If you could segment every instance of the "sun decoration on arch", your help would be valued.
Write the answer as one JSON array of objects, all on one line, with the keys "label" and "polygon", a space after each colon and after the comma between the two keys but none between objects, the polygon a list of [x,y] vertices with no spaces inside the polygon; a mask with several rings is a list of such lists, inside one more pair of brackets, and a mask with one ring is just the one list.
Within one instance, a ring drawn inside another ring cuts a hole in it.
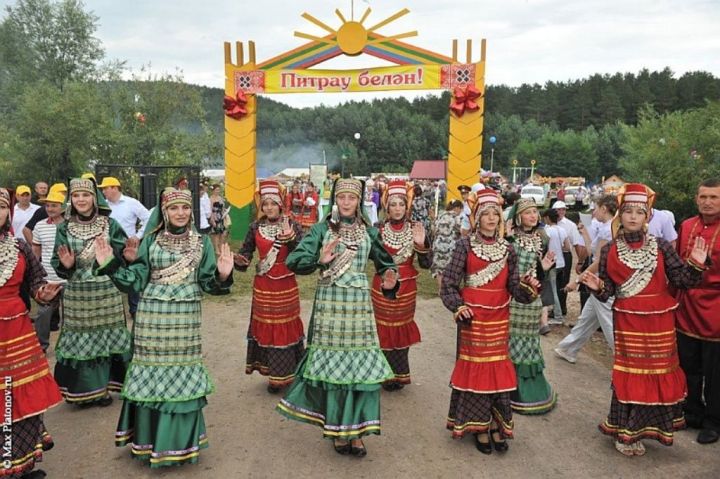
[{"label": "sun decoration on arch", "polygon": [[359,22],[352,19],[348,21],[338,8],[334,11],[342,22],[341,26],[336,30],[309,14],[303,12],[302,17],[326,31],[333,36],[322,37],[295,31],[294,36],[330,45],[337,45],[345,55],[355,56],[361,54],[366,46],[382,42],[417,36],[419,32],[413,31],[379,38],[371,39],[370,34],[375,32],[382,27],[409,13],[409,9],[405,8],[390,16],[371,27],[367,28],[363,25],[371,13],[371,8],[367,7]]}]

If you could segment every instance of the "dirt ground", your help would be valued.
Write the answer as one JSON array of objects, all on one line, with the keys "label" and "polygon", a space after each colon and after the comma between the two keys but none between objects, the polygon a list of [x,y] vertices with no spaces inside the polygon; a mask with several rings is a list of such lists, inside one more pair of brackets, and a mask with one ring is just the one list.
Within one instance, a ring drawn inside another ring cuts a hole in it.
[{"label": "dirt ground", "polygon": [[[615,451],[611,439],[598,433],[597,425],[609,411],[611,354],[600,335],[584,348],[574,366],[554,356],[552,349],[570,328],[559,327],[542,339],[548,379],[560,395],[557,408],[545,416],[515,416],[515,437],[507,453],[485,456],[476,451],[471,437],[455,442],[444,428],[450,393],[448,382],[454,361],[455,329],[451,316],[437,299],[419,301],[416,316],[424,341],[411,350],[412,385],[397,393],[382,392],[382,435],[367,438],[368,457],[361,459],[336,454],[316,427],[287,420],[273,410],[280,396],[267,394],[265,378],[244,375],[245,337],[249,315],[250,298],[234,298],[225,302],[209,301],[204,304],[204,354],[216,388],[205,411],[210,447],[201,453],[199,464],[155,471],[130,458],[129,448],[114,448],[113,436],[121,405],[117,399],[110,408],[83,410],[63,403],[46,414],[45,422],[57,444],[40,465],[51,478],[154,478],[337,477],[350,474],[354,477],[431,478],[435,477],[578,478],[720,478],[720,443],[705,446],[695,443],[696,431],[679,431],[671,448],[646,440],[647,455],[628,459]],[[577,317],[577,295],[571,295],[569,318]],[[311,302],[303,301],[303,318],[309,317]]]}]

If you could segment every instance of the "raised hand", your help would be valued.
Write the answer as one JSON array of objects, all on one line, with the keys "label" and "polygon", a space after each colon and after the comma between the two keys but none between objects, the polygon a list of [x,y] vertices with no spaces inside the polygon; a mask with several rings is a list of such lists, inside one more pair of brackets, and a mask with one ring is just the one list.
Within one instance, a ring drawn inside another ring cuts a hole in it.
[{"label": "raised hand", "polygon": [[398,274],[395,270],[389,269],[383,273],[382,289],[390,290],[394,288],[397,282]]},{"label": "raised hand", "polygon": [[556,257],[555,258],[555,253],[549,250],[541,260],[541,264],[544,271],[547,271],[553,267],[555,263]]},{"label": "raised hand", "polygon": [[331,262],[337,255],[334,251],[336,247],[340,241],[340,238],[338,238],[328,243],[323,246],[319,260],[319,264],[327,264]]},{"label": "raised hand", "polygon": [[703,266],[707,258],[709,248],[704,238],[698,236],[695,240],[693,248],[691,251],[690,258],[699,266]]},{"label": "raised hand", "polygon": [[416,245],[424,246],[425,242],[426,234],[425,229],[423,223],[419,222],[412,223],[412,228],[413,240]]},{"label": "raised hand", "polygon": [[593,291],[599,291],[601,287],[602,283],[601,279],[596,275],[586,270],[579,276],[578,280],[589,288]]},{"label": "raised hand", "polygon": [[123,256],[125,260],[129,263],[131,263],[135,261],[137,257],[137,252],[140,241],[138,238],[133,236],[133,237],[127,239],[125,246],[123,250]]},{"label": "raised hand", "polygon": [[43,303],[47,303],[53,300],[62,289],[62,283],[48,283],[39,289],[36,295],[39,302]]},{"label": "raised hand", "polygon": [[217,260],[217,268],[219,275],[219,280],[224,281],[229,277],[232,272],[234,265],[234,258],[229,246],[227,243],[223,243],[220,247],[220,251]]},{"label": "raised hand", "polygon": [[99,265],[102,265],[109,259],[113,256],[113,251],[111,246],[107,242],[103,236],[98,236],[95,240],[95,254],[96,260]]},{"label": "raised hand", "polygon": [[75,263],[75,254],[67,245],[63,245],[58,248],[58,256],[61,263],[65,269],[70,269],[74,267]]},{"label": "raised hand", "polygon": [[289,217],[287,216],[283,216],[281,226],[282,224],[282,227],[281,236],[286,238],[292,236],[293,232],[293,230],[290,224]]}]

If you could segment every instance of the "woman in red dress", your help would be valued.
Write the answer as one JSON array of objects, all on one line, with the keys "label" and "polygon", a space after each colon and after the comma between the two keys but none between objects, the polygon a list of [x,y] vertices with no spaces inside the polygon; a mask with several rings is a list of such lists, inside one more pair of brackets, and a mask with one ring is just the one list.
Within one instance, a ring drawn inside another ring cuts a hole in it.
[{"label": "woman in red dress", "polygon": [[300,223],[304,231],[308,231],[318,220],[319,197],[312,182],[307,182],[306,189],[304,196]]},{"label": "woman in red dress", "polygon": [[304,354],[304,332],[300,314],[299,293],[295,275],[285,264],[285,260],[301,239],[302,231],[299,224],[281,213],[284,202],[284,189],[277,181],[265,180],[260,182],[256,196],[260,218],[251,224],[242,247],[234,257],[236,266],[241,271],[246,271],[256,248],[260,254],[254,279],[251,316],[247,338],[248,346],[246,365],[246,375],[256,371],[269,378],[268,392],[275,393],[292,382],[297,364]]},{"label": "woman in red dress", "polygon": [[420,333],[414,318],[415,314],[417,290],[416,279],[419,275],[413,264],[416,252],[421,269],[428,269],[432,261],[428,239],[422,223],[413,223],[409,220],[412,189],[402,180],[392,180],[388,186],[382,199],[382,205],[387,213],[386,220],[378,226],[384,247],[392,256],[399,270],[399,288],[394,299],[385,298],[381,289],[382,277],[377,273],[373,279],[372,300],[380,346],[394,373],[394,378],[383,383],[383,389],[390,391],[399,390],[411,382],[408,355],[410,346],[420,342]]},{"label": "woman in red dress", "polygon": [[506,439],[514,437],[510,392],[516,389],[516,375],[514,366],[509,356],[509,308],[511,297],[523,304],[532,302],[538,295],[540,283],[527,272],[521,277],[519,273],[517,256],[512,246],[504,239],[502,213],[499,196],[491,189],[481,191],[467,199],[471,206],[470,224],[472,233],[458,241],[450,263],[444,271],[441,288],[441,298],[446,308],[453,312],[458,326],[458,337],[456,361],[450,383],[452,390],[447,425],[454,438],[461,438],[467,433],[475,433],[477,449],[484,454],[490,454],[494,449],[499,452],[508,450]]},{"label": "woman in red dress", "polygon": [[687,394],[686,378],[679,364],[675,327],[675,310],[679,304],[669,292],[669,283],[676,288],[689,288],[699,283],[706,268],[707,248],[703,239],[699,237],[687,261],[682,261],[669,242],[646,233],[649,216],[654,200],[655,193],[643,184],[627,184],[618,195],[618,211],[612,224],[614,241],[606,245],[601,252],[598,275],[585,271],[578,277],[602,302],[615,295],[613,311],[615,349],[612,382],[613,393],[608,417],[599,427],[602,432],[615,438],[615,448],[625,456],[636,456],[646,454],[642,439],[654,439],[665,445],[672,445],[674,431],[686,427],[681,405]]},{"label": "woman in red dress", "polygon": [[59,389],[49,370],[48,363],[29,317],[29,311],[20,295],[20,288],[24,286],[39,303],[44,304],[52,300],[62,287],[58,284],[48,284],[44,279],[46,272],[25,241],[15,238],[10,230],[12,206],[11,196],[7,189],[0,188],[0,374],[3,378],[0,388],[4,399],[10,398],[12,405],[11,423],[4,422],[3,427],[6,447],[9,431],[11,441],[9,458],[4,448],[0,471],[0,478],[43,478],[46,474],[41,470],[33,470],[35,463],[41,461],[43,451],[52,448],[53,442],[43,423],[43,412],[63,401]]},{"label": "woman in red dress", "polygon": [[291,191],[284,197],[285,213],[292,220],[300,223],[302,215],[304,200],[304,196],[300,189],[300,183],[296,181],[292,184]]}]

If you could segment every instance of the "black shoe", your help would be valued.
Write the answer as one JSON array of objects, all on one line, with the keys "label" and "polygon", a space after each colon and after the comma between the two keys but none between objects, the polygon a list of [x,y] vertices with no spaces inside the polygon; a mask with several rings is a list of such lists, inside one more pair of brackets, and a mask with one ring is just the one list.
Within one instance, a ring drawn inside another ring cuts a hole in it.
[{"label": "black shoe", "polygon": [[100,407],[107,407],[111,405],[113,401],[113,398],[109,395],[107,395],[96,402],[95,404]]},{"label": "black shoe", "polygon": [[720,434],[712,429],[702,429],[697,437],[697,442],[700,444],[710,444],[716,442],[720,439]]},{"label": "black shoe", "polygon": [[272,394],[274,394],[278,393],[281,389],[280,387],[269,384],[267,387],[267,391]]},{"label": "black shoe", "polygon": [[60,330],[59,322],[57,323],[51,323],[50,330],[51,332],[55,332]]},{"label": "black shoe", "polygon": [[400,390],[404,388],[404,384],[396,382],[392,382],[390,383],[383,383],[382,386],[384,390],[391,392]]},{"label": "black shoe", "polygon": [[362,441],[360,441],[361,446],[353,446],[350,442],[351,448],[351,453],[353,456],[360,457],[364,457],[367,455],[367,451]]},{"label": "black shoe", "polygon": [[483,454],[488,455],[492,454],[492,444],[488,435],[488,442],[486,443],[481,442],[479,439],[480,434],[476,434],[475,437],[475,443],[477,450]]},{"label": "black shoe", "polygon": [[[495,429],[490,431],[492,442],[495,450],[499,452],[504,452],[508,450],[509,446],[506,440],[499,441],[500,437],[499,431]],[[497,437],[499,439],[494,439]]]},{"label": "black shoe", "polygon": [[41,479],[46,477],[47,476],[46,472],[41,469],[37,469],[29,472],[26,474],[21,475],[21,479]]},{"label": "black shoe", "polygon": [[333,444],[334,449],[338,454],[345,455],[350,454],[351,452],[351,447],[350,442],[343,443],[339,443],[335,440],[334,439]]}]

